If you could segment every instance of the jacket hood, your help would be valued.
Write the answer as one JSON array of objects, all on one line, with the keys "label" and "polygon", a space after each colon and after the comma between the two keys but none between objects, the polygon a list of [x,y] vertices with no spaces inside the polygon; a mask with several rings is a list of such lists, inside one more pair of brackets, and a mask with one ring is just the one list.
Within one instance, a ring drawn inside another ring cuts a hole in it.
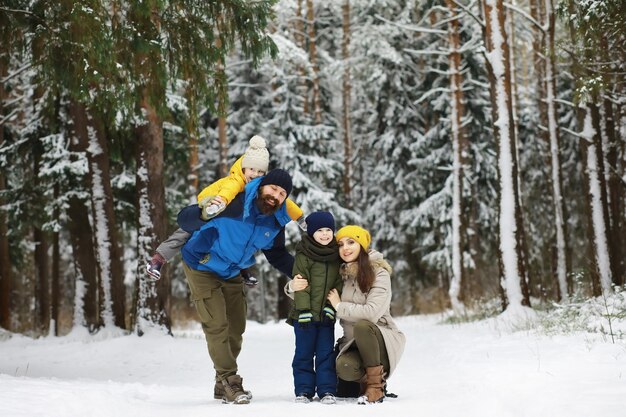
[{"label": "jacket hood", "polygon": [[[392,268],[387,261],[384,260],[383,254],[375,250],[371,249],[368,252],[370,263],[375,272],[379,269],[385,269],[391,277],[392,272]],[[350,277],[353,278],[355,277],[358,271],[358,267],[356,262],[349,263],[343,263],[340,269],[340,272],[343,278],[346,279]]]},{"label": "jacket hood", "polygon": [[[245,187],[245,197],[244,211],[243,215],[244,219],[250,216],[250,210],[256,199],[257,198],[261,182],[264,177],[258,177],[249,182]],[[281,227],[285,227],[291,220],[287,212],[285,201],[281,206],[274,214],[274,216]]]},{"label": "jacket hood", "polygon": [[382,253],[371,248],[368,252],[370,259],[371,264],[374,269],[381,268],[386,270],[391,276],[392,272],[392,268],[388,262],[384,258]]},{"label": "jacket hood", "polygon": [[244,175],[242,167],[243,154],[230,168],[230,175],[233,176],[237,176],[243,178],[244,178]]}]

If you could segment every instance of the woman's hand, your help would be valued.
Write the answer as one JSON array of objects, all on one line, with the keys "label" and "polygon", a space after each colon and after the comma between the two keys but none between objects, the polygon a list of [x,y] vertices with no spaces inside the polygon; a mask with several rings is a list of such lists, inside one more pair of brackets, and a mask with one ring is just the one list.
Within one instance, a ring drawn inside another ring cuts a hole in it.
[{"label": "woman's hand", "polygon": [[292,290],[292,291],[296,292],[304,289],[308,287],[308,283],[307,279],[303,277],[299,274],[298,274],[293,277],[290,286]]},{"label": "woman's hand", "polygon": [[328,300],[331,304],[334,309],[337,310],[337,306],[341,300],[337,289],[332,288],[334,289],[331,289],[327,297]]}]

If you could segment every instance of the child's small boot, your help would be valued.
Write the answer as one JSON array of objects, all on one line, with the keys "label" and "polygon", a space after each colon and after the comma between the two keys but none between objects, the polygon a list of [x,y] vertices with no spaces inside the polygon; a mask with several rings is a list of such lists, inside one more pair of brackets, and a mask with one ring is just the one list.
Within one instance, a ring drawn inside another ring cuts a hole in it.
[{"label": "child's small boot", "polygon": [[250,271],[247,269],[242,269],[240,273],[243,279],[245,285],[249,287],[255,287],[258,283],[258,279],[252,275]]}]

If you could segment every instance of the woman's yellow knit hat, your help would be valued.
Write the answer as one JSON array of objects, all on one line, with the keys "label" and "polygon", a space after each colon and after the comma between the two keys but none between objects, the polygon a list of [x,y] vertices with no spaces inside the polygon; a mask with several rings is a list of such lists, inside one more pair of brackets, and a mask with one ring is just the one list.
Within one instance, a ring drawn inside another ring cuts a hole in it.
[{"label": "woman's yellow knit hat", "polygon": [[348,237],[353,239],[359,243],[363,247],[366,251],[371,241],[371,237],[369,232],[361,227],[354,225],[348,225],[338,230],[336,234],[336,240],[338,241],[344,237]]}]

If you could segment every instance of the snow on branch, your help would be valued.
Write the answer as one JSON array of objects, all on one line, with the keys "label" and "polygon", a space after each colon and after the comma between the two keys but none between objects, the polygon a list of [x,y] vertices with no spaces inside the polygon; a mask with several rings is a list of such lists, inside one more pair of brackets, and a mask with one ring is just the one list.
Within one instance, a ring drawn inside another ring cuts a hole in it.
[{"label": "snow on branch", "polygon": [[469,9],[472,5],[472,1],[467,7],[456,0],[452,0],[450,1],[459,7],[466,13],[471,17],[484,29],[485,25],[484,21],[482,20],[477,16],[470,10]]},{"label": "snow on branch", "polygon": [[12,112],[5,116],[0,119],[0,126],[1,126],[6,122],[9,120],[16,114],[21,110],[17,108],[12,111]]},{"label": "snow on branch", "polygon": [[424,33],[430,33],[434,34],[447,35],[447,31],[429,28],[416,26],[417,25],[412,25],[400,24],[389,20],[379,15],[375,15],[375,19],[376,18],[384,22],[397,27],[400,28],[415,32]]},{"label": "snow on branch", "polygon": [[430,96],[436,93],[445,93],[449,94],[451,89],[439,87],[430,90],[421,96],[421,97],[412,103],[415,105],[419,104],[423,101]]},{"label": "snow on branch", "polygon": [[[533,24],[540,30],[544,33],[547,31],[547,27],[543,26],[536,20],[526,12],[523,10],[512,4],[508,3],[503,3],[504,7],[505,7],[521,15],[527,19],[527,20]],[[453,1],[455,0],[450,0]]]},{"label": "snow on branch", "polygon": [[416,55],[449,55],[450,53],[449,51],[445,51],[425,50],[417,50],[405,48],[403,50],[406,52],[412,53]]},{"label": "snow on branch", "polygon": [[582,134],[571,130],[563,126],[560,126],[559,128],[569,134],[579,139],[582,139],[587,141],[591,143],[591,142],[588,138],[588,137]]},{"label": "snow on branch", "polygon": [[13,78],[17,76],[23,72],[31,67],[32,65],[33,64],[29,63],[23,66],[12,73],[8,75],[4,78],[0,80],[0,84],[4,84]]}]

